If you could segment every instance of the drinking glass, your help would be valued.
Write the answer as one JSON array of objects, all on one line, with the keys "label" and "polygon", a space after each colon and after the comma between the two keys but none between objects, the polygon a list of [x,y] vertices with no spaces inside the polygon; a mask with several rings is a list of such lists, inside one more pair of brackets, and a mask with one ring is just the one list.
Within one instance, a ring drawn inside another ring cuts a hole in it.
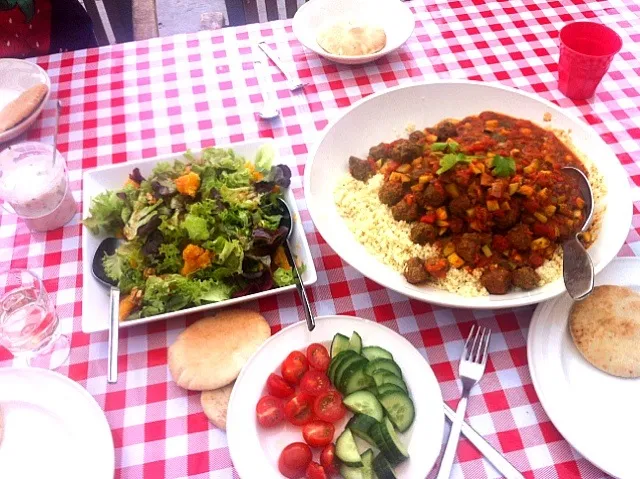
[{"label": "drinking glass", "polygon": [[0,344],[9,350],[15,358],[22,361],[24,365],[54,369],[62,365],[66,360],[69,354],[70,346],[69,339],[59,333],[59,320],[56,314],[55,309],[40,279],[31,271],[24,269],[11,269],[0,274]]}]

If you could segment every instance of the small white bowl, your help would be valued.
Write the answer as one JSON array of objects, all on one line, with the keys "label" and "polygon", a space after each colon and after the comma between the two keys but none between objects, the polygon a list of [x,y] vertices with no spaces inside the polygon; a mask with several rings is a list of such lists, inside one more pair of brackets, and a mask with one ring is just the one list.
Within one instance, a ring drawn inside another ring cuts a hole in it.
[{"label": "small white bowl", "polygon": [[16,137],[23,133],[35,122],[49,98],[51,90],[51,83],[48,75],[42,68],[35,64],[24,60],[16,59],[0,59],[0,110],[29,88],[39,83],[43,83],[47,85],[48,90],[44,98],[28,117],[13,127],[6,131],[0,133],[0,144]]},{"label": "small white bowl", "polygon": [[[305,4],[298,10],[293,19],[293,31],[298,40],[307,48],[321,56],[337,63],[353,65],[371,62],[397,49],[406,42],[413,32],[415,24],[415,19],[409,7],[399,0],[311,0]],[[384,48],[378,52],[372,54],[356,56],[342,56],[329,53],[322,48],[317,42],[318,32],[329,25],[343,20],[356,20],[360,23],[379,25],[385,30],[387,42]]]}]

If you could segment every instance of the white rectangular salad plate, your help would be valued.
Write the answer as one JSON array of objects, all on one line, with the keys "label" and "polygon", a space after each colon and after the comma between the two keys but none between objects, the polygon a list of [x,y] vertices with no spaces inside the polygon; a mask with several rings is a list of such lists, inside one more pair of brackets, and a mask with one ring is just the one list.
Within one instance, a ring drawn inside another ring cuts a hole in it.
[{"label": "white rectangular salad plate", "polygon": [[[94,278],[91,269],[94,254],[103,237],[94,236],[83,226],[82,242],[83,256],[83,281],[82,302],[83,306],[82,331],[88,333],[108,330],[108,305],[109,297],[108,290]],[[143,176],[148,176],[158,162],[169,162],[181,158],[183,154],[167,154],[155,158],[100,167],[83,173],[83,219],[88,216],[92,199],[97,195],[107,190],[120,188],[133,169],[137,166]],[[294,231],[291,240],[292,253],[306,266],[302,277],[303,283],[307,286],[316,282],[317,274],[292,191],[288,188],[283,195],[292,213]],[[295,284],[249,295],[172,312],[119,323],[121,327],[128,327],[167,319],[191,313],[205,311],[237,304],[288,291],[295,291]],[[249,161],[253,161],[260,147],[272,141],[263,139],[226,145],[216,145],[216,148],[229,148]],[[281,163],[278,157],[276,144],[274,147],[276,154],[273,165]],[[194,150],[191,154],[198,156],[201,150]]]}]

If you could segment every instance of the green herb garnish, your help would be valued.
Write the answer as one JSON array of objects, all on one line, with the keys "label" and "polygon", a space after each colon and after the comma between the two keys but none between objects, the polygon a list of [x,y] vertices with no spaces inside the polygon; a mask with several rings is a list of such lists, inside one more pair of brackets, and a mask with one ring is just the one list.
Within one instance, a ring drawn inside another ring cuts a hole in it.
[{"label": "green herb garnish", "polygon": [[493,167],[492,171],[494,176],[503,177],[507,177],[515,173],[516,169],[515,160],[510,157],[506,157],[499,155],[493,156]]},{"label": "green herb garnish", "polygon": [[435,172],[439,175],[449,170],[459,163],[471,163],[472,157],[467,156],[462,153],[457,153],[455,154],[451,153],[443,156],[440,160],[440,168]]},{"label": "green herb garnish", "polygon": [[432,144],[430,148],[434,152],[445,152],[445,149],[449,153],[454,153],[458,152],[459,148],[459,144],[452,140],[445,142],[437,142]]}]

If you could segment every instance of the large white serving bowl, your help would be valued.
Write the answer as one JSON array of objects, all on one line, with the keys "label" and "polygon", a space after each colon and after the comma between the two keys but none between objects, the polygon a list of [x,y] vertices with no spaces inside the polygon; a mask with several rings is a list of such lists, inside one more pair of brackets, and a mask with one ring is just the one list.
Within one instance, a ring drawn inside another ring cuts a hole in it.
[{"label": "large white serving bowl", "polygon": [[[337,63],[353,65],[371,62],[397,49],[405,43],[412,34],[415,26],[415,21],[412,13],[408,6],[399,0],[311,0],[303,5],[295,14],[292,25],[294,34],[305,47],[323,57]],[[317,42],[317,35],[325,27],[342,20],[356,20],[361,23],[381,26],[385,31],[387,42],[384,48],[378,52],[366,55],[354,56],[343,56],[331,54],[323,49]]]},{"label": "large white serving bowl", "polygon": [[[603,177],[607,192],[600,204],[606,206],[597,239],[588,250],[597,274],[616,256],[628,235],[632,214],[632,206],[628,176],[613,152],[592,128],[557,106],[535,95],[498,85],[479,82],[447,80],[402,86],[372,95],[354,104],[327,126],[311,150],[305,170],[304,184],[306,201],[312,219],[321,235],[340,257],[366,276],[384,286],[413,298],[431,303],[462,308],[491,309],[508,308],[543,302],[566,291],[562,278],[532,291],[514,291],[504,295],[465,297],[429,286],[410,285],[401,275],[371,256],[353,236],[340,216],[335,206],[333,194],[337,181],[348,172],[348,159],[350,155],[366,157],[369,148],[383,141],[390,141],[406,135],[406,127],[413,124],[418,128],[431,126],[446,118],[459,118],[489,110],[528,120],[568,132],[575,148],[586,154],[589,161],[595,165]],[[551,114],[551,121],[543,123],[544,114]]]}]

